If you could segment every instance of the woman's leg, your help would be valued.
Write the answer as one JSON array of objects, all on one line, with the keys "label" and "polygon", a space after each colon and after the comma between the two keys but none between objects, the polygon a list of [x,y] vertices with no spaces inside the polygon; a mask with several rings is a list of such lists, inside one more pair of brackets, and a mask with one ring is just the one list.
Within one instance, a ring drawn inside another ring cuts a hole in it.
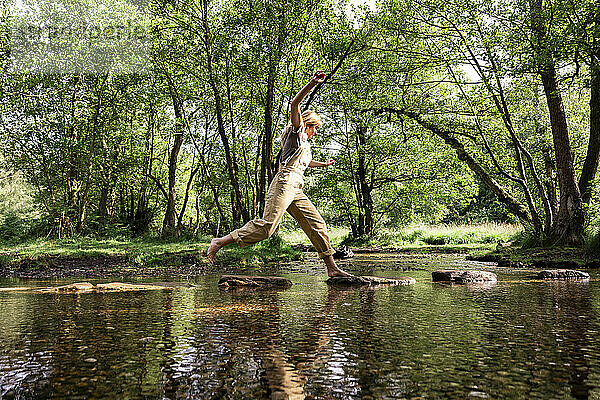
[{"label": "woman's leg", "polygon": [[277,174],[270,186],[267,196],[263,218],[255,219],[247,223],[241,228],[233,231],[224,237],[212,239],[206,254],[210,263],[212,263],[218,251],[223,247],[235,241],[241,247],[253,244],[263,240],[271,236],[276,230],[286,210],[296,195],[298,191],[289,180],[288,177]]},{"label": "woman's leg", "polygon": [[323,259],[327,269],[328,276],[352,276],[352,275],[338,268],[333,258],[334,251],[331,247],[327,233],[327,228],[325,222],[314,205],[304,193],[300,193],[289,206],[288,211],[299,223],[302,229],[307,235],[317,251],[319,258]]}]

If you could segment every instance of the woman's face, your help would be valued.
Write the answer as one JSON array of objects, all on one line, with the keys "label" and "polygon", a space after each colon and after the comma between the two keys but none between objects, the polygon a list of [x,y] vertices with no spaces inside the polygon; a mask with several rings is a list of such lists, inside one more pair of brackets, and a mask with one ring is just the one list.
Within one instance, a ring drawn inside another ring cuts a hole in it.
[{"label": "woman's face", "polygon": [[317,133],[318,129],[319,128],[315,125],[307,125],[305,131],[307,135],[307,138],[310,139]]}]

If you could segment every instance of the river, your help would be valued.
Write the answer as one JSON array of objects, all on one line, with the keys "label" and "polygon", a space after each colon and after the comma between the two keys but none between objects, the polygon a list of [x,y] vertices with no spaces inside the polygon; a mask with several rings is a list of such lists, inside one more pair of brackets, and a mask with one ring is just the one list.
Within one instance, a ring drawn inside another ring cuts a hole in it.
[{"label": "river", "polygon": [[[337,289],[328,287],[319,260],[308,257],[306,261],[240,271],[247,274],[268,274],[289,277],[295,284],[287,290],[226,292],[217,288],[218,274],[209,274],[188,280],[195,286],[142,292],[59,294],[30,291],[0,291],[0,399],[68,398],[73,399],[111,398],[128,399],[281,399],[518,398],[563,399],[600,397],[600,287],[594,271],[589,282],[544,282],[527,279],[532,271],[499,269],[491,264],[469,262],[459,255],[362,254],[340,265],[354,273],[384,276],[412,276],[418,281],[412,286]],[[433,269],[475,268],[497,272],[499,281],[495,285],[453,286],[430,282]],[[60,285],[74,280],[47,281],[2,279],[0,287]],[[223,272],[241,272],[223,267]]]}]

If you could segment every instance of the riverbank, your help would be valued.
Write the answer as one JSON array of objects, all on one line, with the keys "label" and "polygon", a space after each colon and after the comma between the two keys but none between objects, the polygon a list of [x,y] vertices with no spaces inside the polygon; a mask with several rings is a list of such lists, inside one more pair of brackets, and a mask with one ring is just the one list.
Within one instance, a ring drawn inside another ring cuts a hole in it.
[{"label": "riverbank", "polygon": [[211,239],[167,241],[152,239],[112,239],[80,238],[60,240],[37,240],[13,246],[7,245],[0,247],[0,277],[34,279],[77,277],[100,278],[109,276],[132,277],[170,277],[195,276],[222,269],[226,266],[238,268],[250,268],[267,264],[272,264],[301,259],[303,252],[293,248],[277,236],[259,244],[241,249],[234,246],[221,250],[215,265],[210,265],[204,255]]},{"label": "riverbank", "polygon": [[[258,244],[240,249],[233,245],[219,252],[215,265],[209,265],[204,255],[210,241],[210,237],[203,237],[192,240],[167,241],[149,238],[129,239],[78,238],[59,240],[47,240],[39,239],[20,244],[0,246],[0,278],[48,279],[73,277],[86,278],[121,277],[125,278],[162,277],[179,278],[231,271],[246,271],[250,273],[276,273],[279,264],[315,256],[314,250],[303,233],[299,231],[286,232]],[[518,228],[511,225],[485,224],[476,225],[438,226],[434,227],[420,226],[409,227],[399,231],[384,231],[374,238],[352,241],[347,240],[348,230],[343,228],[334,228],[329,231],[334,249],[346,242],[355,253],[402,253],[416,255],[420,258],[442,254],[456,254],[475,261],[495,262],[502,266],[517,268],[521,267],[538,268],[600,268],[600,259],[581,249],[522,249],[515,246],[505,247],[497,243],[507,242]]]}]

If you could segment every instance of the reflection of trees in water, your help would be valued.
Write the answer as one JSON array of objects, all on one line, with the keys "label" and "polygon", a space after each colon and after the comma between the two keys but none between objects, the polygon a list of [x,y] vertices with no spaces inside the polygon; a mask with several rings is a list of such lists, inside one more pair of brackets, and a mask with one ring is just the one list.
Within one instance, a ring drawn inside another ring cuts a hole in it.
[{"label": "reflection of trees in water", "polygon": [[52,352],[41,339],[48,328],[53,329],[46,324],[41,323],[40,319],[34,317],[32,310],[37,310],[39,306],[37,300],[38,296],[10,294],[7,298],[0,297],[0,399],[20,398],[24,399],[49,397],[51,392],[49,379],[53,373]]},{"label": "reflection of trees in water", "polygon": [[[267,397],[274,399],[305,399],[305,383],[314,376],[316,371],[326,367],[331,361],[331,340],[336,334],[333,322],[338,303],[354,289],[338,290],[328,289],[326,302],[315,310],[302,310],[302,320],[293,326],[299,330],[293,332],[294,339],[292,345],[288,342],[284,332],[290,326],[283,326],[280,310],[280,294],[276,292],[244,292],[232,294],[232,303],[228,305],[233,312],[207,313],[194,322],[198,327],[194,333],[196,343],[205,343],[206,349],[197,348],[196,358],[197,366],[189,371],[179,371],[189,378],[195,375],[194,384],[179,385],[177,396],[213,398],[239,395],[258,398]],[[366,307],[374,307],[373,296],[370,292]],[[365,332],[371,329],[366,324],[363,328]],[[372,357],[367,350],[363,356]],[[201,379],[204,385],[198,385]],[[368,314],[373,315],[372,309]]]},{"label": "reflection of trees in water", "polygon": [[524,283],[511,286],[510,290],[496,291],[493,296],[487,299],[486,309],[495,311],[488,316],[484,330],[486,334],[486,345],[483,350],[486,367],[476,367],[488,382],[481,382],[492,394],[499,391],[509,396],[524,397],[544,394],[552,397],[569,395],[575,398],[588,398],[590,393],[588,355],[592,345],[589,336],[590,322],[594,315],[589,287],[588,283],[572,281],[557,281],[541,283]]},{"label": "reflection of trees in water", "polygon": [[[279,297],[277,292],[265,292],[260,295],[260,304],[267,305],[266,309],[259,312],[239,314],[232,318],[228,334],[225,338],[229,347],[235,350],[239,343],[253,343],[254,348],[250,350],[265,373],[258,377],[270,399],[303,399],[305,377],[301,375],[290,361],[285,351],[280,332],[280,320]],[[242,300],[244,304],[255,301],[251,296],[246,296],[242,294],[235,300]]]},{"label": "reflection of trees in water", "polygon": [[589,397],[591,388],[587,382],[590,367],[586,355],[591,345],[589,336],[590,321],[594,314],[588,282],[550,282],[551,297],[556,311],[554,329],[565,333],[568,347],[566,352],[567,361],[570,365],[569,372],[569,383],[572,397],[579,399],[585,399]]},{"label": "reflection of trees in water", "polygon": [[164,349],[161,354],[163,358],[160,363],[163,381],[162,385],[165,397],[170,399],[176,397],[178,386],[178,379],[175,379],[177,361],[173,358],[177,354],[176,343],[173,331],[174,327],[173,316],[173,300],[171,291],[167,291],[163,299],[162,310],[163,310],[162,321],[162,336],[161,341],[164,345]]},{"label": "reflection of trees in water", "polygon": [[131,397],[157,389],[157,375],[149,375],[148,370],[156,370],[158,359],[149,357],[145,350],[154,344],[144,344],[138,339],[148,336],[160,337],[160,325],[156,311],[162,308],[161,299],[168,291],[157,292],[110,294],[27,294],[30,302],[24,312],[24,321],[28,322],[20,327],[24,336],[13,348],[20,356],[9,355],[12,364],[22,356],[28,359],[19,373],[18,366],[13,365],[10,369],[26,378],[22,381],[8,376],[17,393],[31,393],[25,398],[46,398],[51,396],[59,398],[87,397]]}]

